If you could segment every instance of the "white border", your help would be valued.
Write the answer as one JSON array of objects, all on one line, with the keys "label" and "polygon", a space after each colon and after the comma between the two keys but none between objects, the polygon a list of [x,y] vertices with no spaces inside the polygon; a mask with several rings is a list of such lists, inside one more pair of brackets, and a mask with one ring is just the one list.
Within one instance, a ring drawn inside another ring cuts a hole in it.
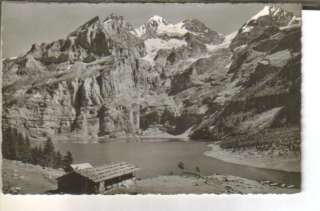
[{"label": "white border", "polygon": [[320,159],[320,95],[317,90],[320,90],[320,25],[320,11],[303,11],[303,86],[302,90],[303,94],[303,173],[303,189],[302,193],[291,195],[226,195],[211,195],[207,194],[199,195],[177,195],[165,196],[161,195],[123,196],[72,196],[68,195],[62,196],[46,196],[40,195],[10,196],[0,195],[0,210],[9,211],[75,211],[124,210],[135,210],[139,211],[146,210],[172,210],[176,211],[181,210],[194,210],[205,211],[209,210],[228,211],[246,211],[250,210],[259,211],[276,211],[280,210],[301,211],[320,211],[320,167],[319,163]]}]

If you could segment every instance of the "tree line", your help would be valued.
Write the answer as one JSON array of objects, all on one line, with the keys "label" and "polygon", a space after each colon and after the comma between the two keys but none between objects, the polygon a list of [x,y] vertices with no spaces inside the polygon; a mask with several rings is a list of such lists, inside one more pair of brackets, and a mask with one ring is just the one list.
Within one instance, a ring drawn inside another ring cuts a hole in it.
[{"label": "tree line", "polygon": [[18,129],[9,128],[3,131],[2,148],[2,152],[3,158],[12,160],[16,160],[21,161],[25,163],[30,163],[35,165],[39,165],[44,167],[59,168],[63,168],[67,172],[72,171],[70,166],[73,162],[73,158],[72,153],[68,151],[64,156],[58,151],[56,151],[53,142],[49,137],[45,142],[44,146],[37,146],[33,147],[31,146],[29,138],[18,132]]}]

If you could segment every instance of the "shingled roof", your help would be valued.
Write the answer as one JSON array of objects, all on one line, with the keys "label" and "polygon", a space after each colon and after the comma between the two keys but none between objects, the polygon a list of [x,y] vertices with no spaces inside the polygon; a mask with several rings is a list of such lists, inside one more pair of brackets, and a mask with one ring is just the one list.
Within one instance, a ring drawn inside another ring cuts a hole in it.
[{"label": "shingled roof", "polygon": [[135,172],[136,171],[140,169],[135,165],[124,162],[113,162],[108,164],[96,167],[81,169],[74,169],[74,171],[82,176],[87,178],[94,182],[99,182],[113,178],[123,175]]}]

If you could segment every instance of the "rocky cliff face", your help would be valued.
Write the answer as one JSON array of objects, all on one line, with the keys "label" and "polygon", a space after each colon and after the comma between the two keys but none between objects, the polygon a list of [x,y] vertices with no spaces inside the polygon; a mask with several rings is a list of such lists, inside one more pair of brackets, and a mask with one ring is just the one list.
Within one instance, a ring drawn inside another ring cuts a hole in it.
[{"label": "rocky cliff face", "polygon": [[48,44],[34,45],[27,54],[20,58],[4,61],[4,79],[5,83],[3,88],[4,98],[4,127],[18,127],[29,133],[31,137],[39,137],[70,132],[81,133],[88,135],[108,134],[110,132],[124,134],[133,132],[139,128],[138,119],[139,108],[136,104],[138,95],[136,91],[138,87],[137,81],[139,77],[144,77],[143,73],[139,72],[138,59],[145,54],[143,41],[129,33],[130,27],[121,17],[111,15],[103,22],[97,17],[89,21],[67,36],[66,40],[59,40]]},{"label": "rocky cliff face", "polygon": [[[234,137],[235,141],[239,141],[243,139],[259,139],[256,135],[272,128],[294,128],[287,131],[297,131],[295,128],[300,128],[300,115],[301,103],[300,99],[301,69],[301,42],[300,44],[301,33],[300,24],[294,21],[299,20],[291,14],[289,15],[284,11],[273,8],[265,8],[261,14],[248,21],[238,32],[238,33],[232,41],[230,47],[233,53],[232,60],[228,73],[230,74],[232,87],[221,93],[229,94],[230,90],[234,90],[231,97],[222,107],[212,114],[210,114],[193,131],[192,138],[204,137],[218,139],[225,137]],[[298,135],[292,138],[299,142],[300,136]],[[249,30],[245,30],[251,25],[254,25]],[[222,96],[220,92],[218,98]]]},{"label": "rocky cliff face", "polygon": [[239,133],[253,133],[266,128],[288,125],[299,125],[300,91],[301,74],[300,69],[300,20],[292,14],[281,9],[273,7],[267,7],[248,21],[235,33],[225,36],[210,29],[198,20],[192,19],[173,24],[158,16],[154,16],[141,26],[135,29],[120,16],[110,15],[102,22],[97,16],[78,28],[64,39],[50,43],[36,44],[22,57],[4,60],[3,79],[3,129],[14,126],[34,139],[61,134],[73,134],[89,136],[126,136],[140,133],[147,129],[156,127],[163,131],[175,134],[191,131],[191,137],[215,139],[222,136]]}]

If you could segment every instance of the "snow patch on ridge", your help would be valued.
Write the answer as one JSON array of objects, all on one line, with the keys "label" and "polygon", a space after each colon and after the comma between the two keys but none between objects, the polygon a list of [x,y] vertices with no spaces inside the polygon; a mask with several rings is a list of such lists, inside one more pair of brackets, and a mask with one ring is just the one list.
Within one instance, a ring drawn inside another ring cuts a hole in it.
[{"label": "snow patch on ridge", "polygon": [[261,17],[265,16],[270,15],[270,6],[265,6],[263,9],[250,19],[251,20],[255,20],[259,18],[260,17]]},{"label": "snow patch on ridge", "polygon": [[166,25],[164,24],[159,25],[157,29],[157,33],[161,35],[176,36],[182,36],[189,32],[188,30],[184,28],[184,23],[182,22],[180,22],[176,24],[170,24]]},{"label": "snow patch on ridge", "polygon": [[293,16],[289,23],[288,22],[288,27],[290,25],[297,24],[301,24],[301,19],[302,21],[301,17],[299,17]]},{"label": "snow patch on ridge", "polygon": [[248,33],[252,31],[254,27],[249,25],[248,24],[252,21],[256,20],[261,17],[270,15],[271,13],[271,7],[269,6],[265,6],[264,8],[255,15],[248,20],[244,26],[240,29],[242,33]]},{"label": "snow patch on ridge", "polygon": [[187,44],[185,40],[173,39],[168,40],[164,40],[157,38],[153,38],[145,40],[145,45],[147,54],[146,55],[143,59],[148,61],[152,64],[154,64],[154,58],[159,50],[162,49],[171,49],[178,48],[184,46],[188,45]]},{"label": "snow patch on ridge", "polygon": [[87,41],[91,46],[91,41],[92,37],[95,37],[96,36],[97,26],[93,25],[90,25],[87,30],[88,30],[86,35],[87,37]]},{"label": "snow patch on ridge", "polygon": [[112,28],[112,24],[113,20],[111,19],[109,19],[105,21],[104,20],[103,25],[104,29],[109,33],[113,32],[115,30]]},{"label": "snow patch on ridge", "polygon": [[42,95],[38,92],[37,92],[31,96],[33,97],[31,98],[42,98]]},{"label": "snow patch on ridge", "polygon": [[184,23],[183,21],[179,22],[175,24],[169,24],[163,17],[156,15],[152,17],[147,21],[147,24],[144,24],[130,32],[133,34],[139,37],[141,37],[146,33],[148,25],[150,25],[155,28],[155,30],[156,34],[161,35],[176,36],[181,37],[185,35],[185,34],[189,32],[195,34],[194,32],[191,32],[185,28]]},{"label": "snow patch on ridge", "polygon": [[249,33],[247,32],[253,31],[251,30],[255,27],[251,26],[246,26],[242,28],[242,32],[245,33]]},{"label": "snow patch on ridge", "polygon": [[153,15],[155,16],[150,17],[148,21],[146,22],[157,22],[159,24],[167,24],[167,21],[162,17],[158,15]]},{"label": "snow patch on ridge", "polygon": [[18,56],[15,56],[7,58],[2,58],[2,61],[7,60],[14,60],[18,58]]},{"label": "snow patch on ridge", "polygon": [[224,41],[221,43],[217,45],[210,44],[206,44],[206,47],[209,52],[213,52],[219,49],[224,48],[228,48],[230,45],[233,39],[234,39],[238,32],[236,31],[232,33],[231,33],[225,37]]},{"label": "snow patch on ridge", "polygon": [[129,32],[136,36],[139,37],[143,36],[146,32],[146,28],[145,25],[143,25],[137,28],[132,31]]}]

